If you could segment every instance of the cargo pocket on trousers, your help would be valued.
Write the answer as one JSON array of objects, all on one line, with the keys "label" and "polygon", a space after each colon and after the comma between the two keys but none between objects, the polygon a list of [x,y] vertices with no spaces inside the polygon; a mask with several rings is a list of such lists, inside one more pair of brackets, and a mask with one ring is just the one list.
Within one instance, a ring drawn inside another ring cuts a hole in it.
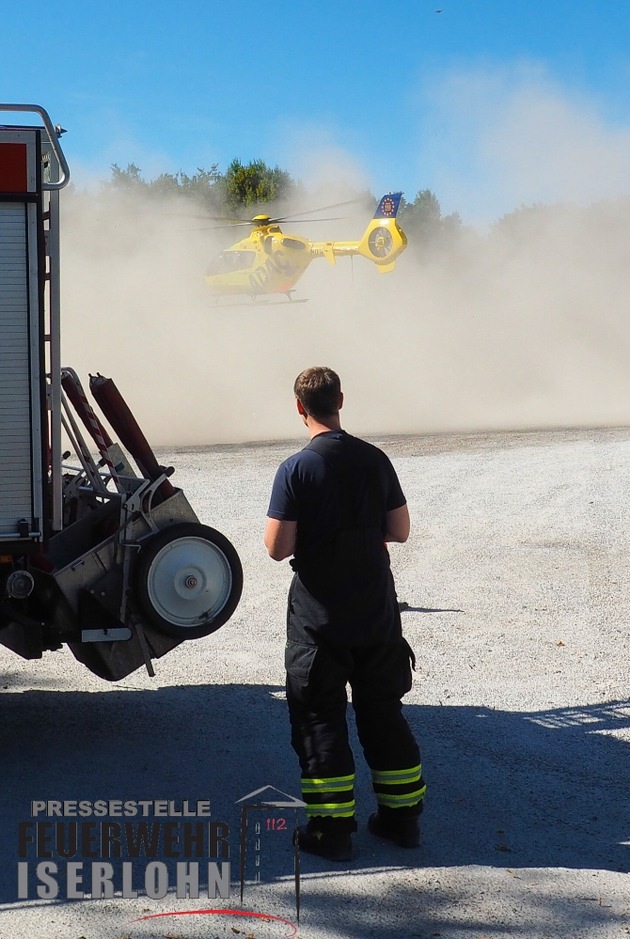
[{"label": "cargo pocket on trousers", "polygon": [[317,652],[317,647],[306,643],[302,643],[289,640],[286,644],[285,651],[285,666],[287,674],[287,686],[291,688],[294,695],[305,697]]}]

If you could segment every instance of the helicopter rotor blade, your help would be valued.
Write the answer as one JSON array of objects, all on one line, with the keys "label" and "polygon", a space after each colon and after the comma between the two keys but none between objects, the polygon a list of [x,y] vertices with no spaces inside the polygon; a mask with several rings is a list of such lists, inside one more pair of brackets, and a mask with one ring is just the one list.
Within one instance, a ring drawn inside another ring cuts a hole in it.
[{"label": "helicopter rotor blade", "polygon": [[[259,224],[250,219],[239,219],[227,220],[216,217],[217,221],[227,221],[227,224],[217,225],[206,225],[193,230],[203,230],[210,231],[232,229],[237,227],[254,226]],[[206,217],[206,221],[214,221],[215,217]]]},{"label": "helicopter rotor blade", "polygon": [[[321,221],[339,220],[343,218],[343,216],[336,216],[334,217],[327,217],[319,219],[295,219],[293,218],[287,219],[291,225],[296,224],[304,223],[305,224],[314,224]],[[272,219],[269,224],[275,224],[284,220],[285,219]]]},{"label": "helicopter rotor blade", "polygon": [[277,217],[267,217],[266,221],[262,222],[252,219],[212,216],[205,216],[206,220],[221,222],[226,224],[208,226],[197,230],[218,230],[237,227],[248,226],[258,227],[277,224],[289,220],[292,224],[336,220],[340,220],[342,216],[327,217],[312,219],[302,219],[295,216],[309,215],[328,210],[359,203],[361,199],[353,199],[338,203]]},{"label": "helicopter rotor blade", "polygon": [[205,230],[219,230],[232,229],[238,227],[243,227],[247,226],[251,227],[254,223],[250,220],[239,220],[233,222],[229,224],[221,225],[205,226]]},{"label": "helicopter rotor blade", "polygon": [[285,220],[294,220],[296,216],[307,215],[355,204],[361,201],[359,198],[345,201],[309,210],[302,210],[298,212],[270,219],[271,223],[281,222]]},{"label": "helicopter rotor blade", "polygon": [[[201,230],[212,231],[230,229],[237,227],[250,226],[255,228],[276,225],[284,219],[280,218],[278,219],[270,219],[265,222],[261,222],[252,220],[248,221],[238,220],[240,221],[229,225],[213,226],[204,226],[193,230]],[[333,217],[327,217],[319,219],[290,219],[290,224],[314,224],[321,221],[341,220],[344,216],[335,216]]]}]

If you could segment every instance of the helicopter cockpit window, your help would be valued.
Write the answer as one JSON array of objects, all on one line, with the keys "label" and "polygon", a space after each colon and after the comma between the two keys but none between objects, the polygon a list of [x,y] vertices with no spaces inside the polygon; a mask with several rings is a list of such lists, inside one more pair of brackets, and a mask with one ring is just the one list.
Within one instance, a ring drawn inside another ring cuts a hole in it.
[{"label": "helicopter cockpit window", "polygon": [[244,269],[250,268],[255,260],[256,251],[240,250],[239,251],[227,251],[223,252],[214,258],[207,271],[208,275],[225,274]]}]

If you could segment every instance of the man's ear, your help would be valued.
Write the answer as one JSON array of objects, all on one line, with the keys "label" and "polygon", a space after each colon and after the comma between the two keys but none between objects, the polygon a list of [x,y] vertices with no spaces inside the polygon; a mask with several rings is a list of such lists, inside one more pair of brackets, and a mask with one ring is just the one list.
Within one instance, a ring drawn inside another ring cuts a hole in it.
[{"label": "man's ear", "polygon": [[338,407],[340,411],[342,407],[344,400],[344,396],[342,392],[340,392],[339,399],[339,403]]},{"label": "man's ear", "polygon": [[299,398],[296,398],[296,405],[298,412],[300,416],[305,417],[307,413],[302,403]]}]

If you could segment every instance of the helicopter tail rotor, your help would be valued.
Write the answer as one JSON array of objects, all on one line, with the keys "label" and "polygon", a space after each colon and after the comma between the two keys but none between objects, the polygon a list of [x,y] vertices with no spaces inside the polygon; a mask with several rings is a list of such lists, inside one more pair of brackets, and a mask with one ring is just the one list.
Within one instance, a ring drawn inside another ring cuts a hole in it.
[{"label": "helicopter tail rotor", "polygon": [[400,255],[407,245],[407,239],[396,219],[401,199],[402,193],[389,193],[382,197],[374,214],[358,246],[358,253],[372,261],[381,273],[389,272],[394,268],[396,258]]}]

